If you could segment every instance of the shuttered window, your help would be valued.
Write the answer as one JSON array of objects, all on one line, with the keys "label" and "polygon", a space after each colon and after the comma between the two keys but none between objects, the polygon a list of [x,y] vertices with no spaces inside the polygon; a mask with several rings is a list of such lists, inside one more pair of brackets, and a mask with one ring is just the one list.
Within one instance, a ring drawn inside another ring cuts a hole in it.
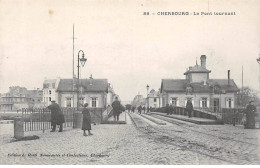
[{"label": "shuttered window", "polygon": [[208,98],[204,97],[205,98],[201,98],[200,103],[200,107],[205,108],[209,107],[209,102]]},{"label": "shuttered window", "polygon": [[91,107],[98,107],[98,98],[94,97],[92,97],[91,100]]},{"label": "shuttered window", "polygon": [[178,98],[174,97],[172,98],[171,99],[170,105],[171,103],[173,106],[177,106],[177,104]]},{"label": "shuttered window", "polygon": [[234,102],[233,98],[226,98],[226,108],[234,108]]}]

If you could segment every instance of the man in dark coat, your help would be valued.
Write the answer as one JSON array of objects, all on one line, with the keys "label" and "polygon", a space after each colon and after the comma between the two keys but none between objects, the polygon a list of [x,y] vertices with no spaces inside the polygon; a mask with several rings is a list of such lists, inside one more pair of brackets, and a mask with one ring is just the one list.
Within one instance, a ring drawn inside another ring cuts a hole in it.
[{"label": "man in dark coat", "polygon": [[51,110],[51,122],[52,128],[51,132],[55,132],[56,128],[56,125],[60,125],[59,130],[59,132],[62,132],[63,130],[63,124],[65,121],[64,116],[61,110],[59,105],[53,100],[51,105],[50,104],[47,108]]},{"label": "man in dark coat", "polygon": [[165,112],[168,116],[170,113],[170,109],[169,104],[166,104],[165,111]]},{"label": "man in dark coat", "polygon": [[138,112],[141,114],[142,109],[141,104],[138,108]]},{"label": "man in dark coat", "polygon": [[117,97],[116,97],[114,102],[112,103],[113,111],[114,120],[117,120],[118,122],[120,113],[122,107],[120,101],[119,102]]},{"label": "man in dark coat", "polygon": [[143,110],[145,114],[146,107],[144,105]]},{"label": "man in dark coat", "polygon": [[191,100],[188,100],[186,106],[186,110],[188,113],[189,118],[191,118],[191,114],[193,110],[193,106]]},{"label": "man in dark coat", "polygon": [[246,108],[246,120],[245,129],[254,129],[255,127],[255,119],[256,107],[251,103],[254,101],[250,101]]},{"label": "man in dark coat", "polygon": [[172,115],[174,111],[174,108],[172,104],[170,104],[169,108],[169,112],[171,116]]},{"label": "man in dark coat", "polygon": [[85,103],[84,106],[83,111],[82,109],[83,120],[82,124],[83,136],[87,136],[86,131],[87,129],[88,131],[88,135],[94,135],[90,132],[91,128],[91,116],[89,110],[87,109],[88,105],[88,103]]}]

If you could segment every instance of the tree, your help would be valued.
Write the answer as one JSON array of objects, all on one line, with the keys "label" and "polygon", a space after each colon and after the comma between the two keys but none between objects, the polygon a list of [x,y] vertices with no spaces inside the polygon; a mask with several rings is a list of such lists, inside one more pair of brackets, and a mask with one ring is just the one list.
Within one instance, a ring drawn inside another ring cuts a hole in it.
[{"label": "tree", "polygon": [[258,102],[259,100],[257,96],[257,91],[249,87],[244,87],[242,90],[241,88],[238,94],[237,93],[238,106],[242,107],[246,107],[246,106],[251,100],[256,101]]}]

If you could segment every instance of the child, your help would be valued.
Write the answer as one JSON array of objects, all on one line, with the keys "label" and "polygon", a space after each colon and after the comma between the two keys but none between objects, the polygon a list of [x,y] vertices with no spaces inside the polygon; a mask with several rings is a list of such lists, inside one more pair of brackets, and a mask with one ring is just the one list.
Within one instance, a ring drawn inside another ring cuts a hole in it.
[{"label": "child", "polygon": [[83,135],[83,136],[87,136],[86,132],[85,131],[88,130],[88,135],[94,135],[90,132],[91,128],[91,118],[89,110],[87,109],[88,103],[85,103],[84,105],[83,112],[82,110],[83,117],[82,130],[84,131]]}]

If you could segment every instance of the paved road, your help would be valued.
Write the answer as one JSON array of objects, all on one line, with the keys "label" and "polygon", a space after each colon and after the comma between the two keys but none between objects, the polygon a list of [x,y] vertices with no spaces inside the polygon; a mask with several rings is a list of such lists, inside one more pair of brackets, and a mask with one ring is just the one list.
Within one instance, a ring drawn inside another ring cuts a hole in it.
[{"label": "paved road", "polygon": [[[226,125],[216,126],[202,126],[165,118],[155,118],[154,120],[167,123],[164,125],[159,125],[137,114],[130,113],[126,115],[127,124],[120,124],[116,125],[108,124],[93,125],[92,129],[93,136],[82,137],[82,130],[68,128],[62,133],[57,132],[53,133],[47,132],[27,132],[26,135],[37,135],[41,138],[37,140],[12,142],[6,137],[0,136],[2,143],[0,143],[0,164],[259,164],[259,135],[259,130],[245,130],[240,127],[234,127]],[[148,116],[152,118],[157,116]]]}]

